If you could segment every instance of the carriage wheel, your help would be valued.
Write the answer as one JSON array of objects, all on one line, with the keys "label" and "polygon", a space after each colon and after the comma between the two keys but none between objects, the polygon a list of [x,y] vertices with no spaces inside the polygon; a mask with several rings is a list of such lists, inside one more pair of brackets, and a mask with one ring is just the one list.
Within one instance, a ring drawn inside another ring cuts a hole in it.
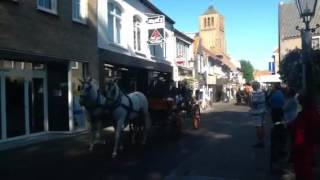
[{"label": "carriage wheel", "polygon": [[195,106],[193,111],[194,111],[193,113],[192,122],[194,129],[198,129],[200,126],[200,118],[201,120],[200,114],[200,110],[199,106]]}]

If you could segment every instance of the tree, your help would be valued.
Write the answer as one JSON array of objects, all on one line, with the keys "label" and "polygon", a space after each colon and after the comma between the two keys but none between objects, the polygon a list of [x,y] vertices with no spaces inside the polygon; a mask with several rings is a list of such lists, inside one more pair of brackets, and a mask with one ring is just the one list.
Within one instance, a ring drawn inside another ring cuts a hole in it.
[{"label": "tree", "polygon": [[300,90],[302,87],[302,63],[299,61],[302,53],[300,49],[296,49],[286,54],[286,55],[281,62],[279,72],[281,80],[288,85],[288,86],[297,90]]},{"label": "tree", "polygon": [[[280,64],[280,68],[279,72],[280,76],[284,83],[286,83],[288,86],[297,90],[302,90],[302,68],[303,66],[302,61],[300,61],[302,53],[303,52],[299,49],[295,49],[288,53],[283,59]],[[320,51],[318,50],[314,50],[316,51],[312,51],[311,58],[311,77],[308,77],[314,79],[314,81],[312,80],[308,80],[313,83],[311,88],[316,88],[320,86],[319,81],[315,80],[319,76],[320,72]]]},{"label": "tree", "polygon": [[245,80],[247,81],[245,82],[249,82],[253,80],[253,75],[254,69],[251,63],[249,62],[251,61],[241,60],[240,61],[241,67],[241,71]]}]

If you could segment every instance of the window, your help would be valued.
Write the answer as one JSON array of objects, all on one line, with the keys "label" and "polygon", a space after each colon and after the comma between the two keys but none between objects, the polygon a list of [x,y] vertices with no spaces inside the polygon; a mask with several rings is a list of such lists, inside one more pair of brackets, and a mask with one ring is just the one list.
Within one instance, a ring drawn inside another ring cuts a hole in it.
[{"label": "window", "polygon": [[133,33],[134,37],[134,50],[139,51],[141,51],[141,25],[140,27],[141,23],[141,19],[137,16],[134,16],[133,20],[134,28],[134,33],[133,31],[134,35]]},{"label": "window", "polygon": [[188,53],[189,51],[189,45],[186,43],[180,40],[177,40],[176,43],[177,44],[176,47],[176,53],[177,57],[179,57],[184,58],[185,62],[185,64],[186,66],[189,59]]},{"label": "window", "polygon": [[204,20],[204,29],[206,27],[207,23],[206,18]]},{"label": "window", "polygon": [[319,40],[320,40],[317,36],[316,38],[313,38],[312,41],[312,49],[317,50],[319,50],[320,49],[320,45]]},{"label": "window", "polygon": [[212,16],[211,21],[212,26],[214,26],[214,18]]},{"label": "window", "polygon": [[207,20],[208,24],[208,27],[210,27],[210,18],[208,16]]},{"label": "window", "polygon": [[40,10],[54,14],[57,14],[57,0],[38,0],[37,3],[37,8]]},{"label": "window", "polygon": [[121,44],[121,34],[120,36],[121,28],[121,18],[122,12],[120,8],[116,5],[113,3],[108,3],[108,36],[110,40],[114,43],[119,44]]},{"label": "window", "polygon": [[74,21],[85,24],[87,23],[87,13],[88,9],[87,4],[88,3],[87,0],[72,0],[72,15],[73,21]]},{"label": "window", "polygon": [[220,20],[220,30],[223,31],[224,31],[224,19],[222,17]]},{"label": "window", "polygon": [[156,45],[149,45],[150,49],[151,56],[154,57],[156,56]]}]

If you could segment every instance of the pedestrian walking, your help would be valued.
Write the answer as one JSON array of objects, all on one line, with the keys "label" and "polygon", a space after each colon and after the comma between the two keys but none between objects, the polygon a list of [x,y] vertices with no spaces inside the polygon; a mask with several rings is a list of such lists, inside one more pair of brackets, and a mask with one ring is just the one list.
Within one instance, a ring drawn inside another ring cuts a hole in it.
[{"label": "pedestrian walking", "polygon": [[262,148],[265,146],[264,139],[265,135],[264,124],[265,110],[266,112],[265,101],[265,96],[264,92],[260,89],[260,83],[258,82],[254,82],[252,83],[253,91],[251,97],[251,101],[250,107],[251,105],[251,111],[250,111],[252,116],[255,121],[256,125],[257,141],[257,143],[252,147],[258,148]]}]

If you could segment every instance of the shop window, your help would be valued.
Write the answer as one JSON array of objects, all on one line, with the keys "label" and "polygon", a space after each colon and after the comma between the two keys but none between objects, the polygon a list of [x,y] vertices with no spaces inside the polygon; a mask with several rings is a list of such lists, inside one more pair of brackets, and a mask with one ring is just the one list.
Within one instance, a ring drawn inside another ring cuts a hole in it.
[{"label": "shop window", "polygon": [[38,9],[49,13],[56,14],[57,14],[57,0],[37,0],[37,7]]},{"label": "shop window", "polygon": [[86,128],[86,121],[85,116],[84,109],[80,104],[80,95],[79,88],[81,85],[79,79],[83,79],[85,75],[85,70],[86,66],[82,64],[84,64],[85,63],[77,62],[73,61],[72,63],[71,61],[71,68],[73,69],[72,74],[72,84],[73,104],[73,112],[74,128],[77,129],[82,129]]}]

